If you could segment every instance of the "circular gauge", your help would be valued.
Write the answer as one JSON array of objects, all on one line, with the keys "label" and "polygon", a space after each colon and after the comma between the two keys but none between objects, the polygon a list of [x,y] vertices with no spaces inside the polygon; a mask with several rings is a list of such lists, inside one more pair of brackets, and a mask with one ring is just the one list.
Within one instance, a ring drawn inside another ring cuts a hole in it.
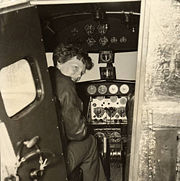
[{"label": "circular gauge", "polygon": [[129,91],[129,86],[126,84],[122,84],[120,87],[120,92],[123,94],[127,94]]},{"label": "circular gauge", "polygon": [[100,101],[104,100],[105,98],[105,96],[97,96],[96,99]]},{"label": "circular gauge", "polygon": [[124,36],[120,38],[120,43],[126,43],[127,42],[127,38]]},{"label": "circular gauge", "polygon": [[120,103],[124,105],[127,103],[127,98],[125,97],[121,97],[120,99]]},{"label": "circular gauge", "polygon": [[98,25],[97,29],[100,34],[103,35],[107,32],[108,28],[108,24],[102,24]]},{"label": "circular gauge", "polygon": [[117,43],[118,41],[118,40],[115,36],[110,39],[111,43]]},{"label": "circular gauge", "polygon": [[118,96],[110,96],[110,98],[111,102],[115,102],[113,103],[117,102],[118,98]]},{"label": "circular gauge", "polygon": [[118,86],[114,84],[112,84],[111,86],[110,84],[109,91],[111,94],[116,94],[118,91]]},{"label": "circular gauge", "polygon": [[86,41],[87,43],[90,47],[94,45],[96,42],[97,41],[93,38],[91,38],[89,37]]},{"label": "circular gauge", "polygon": [[115,131],[111,133],[110,136],[113,137],[120,138],[121,136],[121,134],[119,132]]},{"label": "circular gauge", "polygon": [[103,36],[105,37],[101,37],[99,40],[99,42],[101,46],[105,46],[108,42],[109,41],[107,37]]},{"label": "circular gauge", "polygon": [[87,92],[91,95],[95,94],[97,89],[96,90],[96,86],[94,85],[89,85],[87,89]]},{"label": "circular gauge", "polygon": [[94,33],[95,27],[94,25],[90,24],[86,24],[84,28],[87,34],[90,35]]},{"label": "circular gauge", "polygon": [[105,94],[107,92],[107,88],[106,85],[100,85],[98,88],[98,93],[103,94]]},{"label": "circular gauge", "polygon": [[121,134],[119,132],[115,131],[111,133],[110,136],[112,142],[120,142],[121,138]]},{"label": "circular gauge", "polygon": [[105,137],[105,134],[99,131],[95,133],[95,137],[101,140]]},{"label": "circular gauge", "polygon": [[99,57],[99,63],[112,63],[113,61],[113,55],[112,51],[101,51]]}]

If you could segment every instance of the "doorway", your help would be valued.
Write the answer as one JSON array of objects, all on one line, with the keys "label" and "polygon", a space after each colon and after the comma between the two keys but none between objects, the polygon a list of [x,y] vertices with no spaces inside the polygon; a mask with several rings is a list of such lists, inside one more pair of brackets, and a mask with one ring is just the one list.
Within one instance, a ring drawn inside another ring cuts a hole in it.
[{"label": "doorway", "polygon": [[[89,87],[89,85],[93,83],[97,89],[101,86],[102,82],[99,85],[98,81],[104,81],[106,82],[104,86],[109,89],[112,84],[117,84],[118,90],[122,84],[125,84],[124,90],[128,89],[128,94],[124,93],[126,100],[131,99],[134,93],[136,78],[136,70],[138,42],[139,29],[140,9],[141,4],[139,0],[138,2],[91,3],[47,5],[38,5],[38,10],[41,22],[41,25],[46,53],[47,62],[48,66],[53,66],[52,57],[52,53],[57,44],[64,41],[75,42],[82,45],[83,47],[87,49],[94,63],[94,68],[85,75],[77,85],[77,91],[79,88],[80,96],[84,103],[84,114],[90,117],[89,112],[89,102],[92,97],[94,102],[98,102],[95,96],[90,93],[87,97],[87,92],[82,92],[82,89],[86,91]],[[106,168],[107,174],[112,181],[128,180],[131,144],[131,134],[132,128],[129,127],[128,137],[121,137],[121,134],[127,132],[127,127],[123,128],[113,125],[109,130],[102,128],[96,127],[96,133],[109,134],[115,135],[111,140],[119,142],[116,144],[111,144],[109,153],[110,155],[108,162],[112,162],[110,168]],[[107,62],[103,62],[102,58],[105,52],[112,57],[113,64],[116,74],[114,80],[110,79],[103,79],[99,68],[106,68]],[[133,110],[131,105],[131,119],[125,116],[127,120],[127,125],[132,126],[132,118]],[[109,95],[98,93],[102,99],[104,97],[108,105]],[[115,94],[118,97],[117,102],[123,97],[121,93]],[[120,144],[123,142],[117,140],[122,138],[125,140],[125,144]]]}]

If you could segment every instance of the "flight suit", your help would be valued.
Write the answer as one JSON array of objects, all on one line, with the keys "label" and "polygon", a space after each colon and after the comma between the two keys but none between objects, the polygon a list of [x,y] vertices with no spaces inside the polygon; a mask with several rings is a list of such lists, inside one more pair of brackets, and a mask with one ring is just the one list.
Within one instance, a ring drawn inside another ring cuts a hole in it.
[{"label": "flight suit", "polygon": [[86,120],[82,113],[83,109],[83,105],[82,102],[78,96],[75,88],[75,84],[70,77],[63,75],[56,67],[54,76],[55,76],[55,84],[56,95],[60,103],[60,107],[61,119],[63,123],[68,141],[67,151],[68,171],[72,172],[79,164],[83,171],[83,181],[106,181],[106,179],[100,158],[98,153],[97,146],[97,142],[93,135],[87,135]]}]

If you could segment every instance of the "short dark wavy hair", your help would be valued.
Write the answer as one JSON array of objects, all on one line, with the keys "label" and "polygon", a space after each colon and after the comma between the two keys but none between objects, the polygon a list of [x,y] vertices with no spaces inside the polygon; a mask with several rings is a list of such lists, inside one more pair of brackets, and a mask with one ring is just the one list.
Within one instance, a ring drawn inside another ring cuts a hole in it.
[{"label": "short dark wavy hair", "polygon": [[61,64],[66,62],[70,60],[73,57],[77,56],[77,59],[81,60],[82,62],[85,66],[87,70],[90,70],[94,65],[91,58],[87,55],[89,54],[81,48],[75,45],[71,44],[66,44],[68,45],[63,44],[59,44],[55,49],[53,53],[53,58],[54,66],[58,65],[57,64],[57,62],[61,63]]}]

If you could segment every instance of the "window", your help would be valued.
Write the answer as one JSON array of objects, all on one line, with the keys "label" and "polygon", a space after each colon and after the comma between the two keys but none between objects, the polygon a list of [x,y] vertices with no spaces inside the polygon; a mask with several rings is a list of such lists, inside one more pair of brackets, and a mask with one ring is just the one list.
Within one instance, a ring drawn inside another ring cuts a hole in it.
[{"label": "window", "polygon": [[30,66],[27,60],[23,59],[22,59],[17,62],[10,65],[1,69],[0,74],[0,89],[5,108],[6,111],[8,116],[11,117],[23,109],[35,100],[36,96],[36,89],[33,77]]}]

